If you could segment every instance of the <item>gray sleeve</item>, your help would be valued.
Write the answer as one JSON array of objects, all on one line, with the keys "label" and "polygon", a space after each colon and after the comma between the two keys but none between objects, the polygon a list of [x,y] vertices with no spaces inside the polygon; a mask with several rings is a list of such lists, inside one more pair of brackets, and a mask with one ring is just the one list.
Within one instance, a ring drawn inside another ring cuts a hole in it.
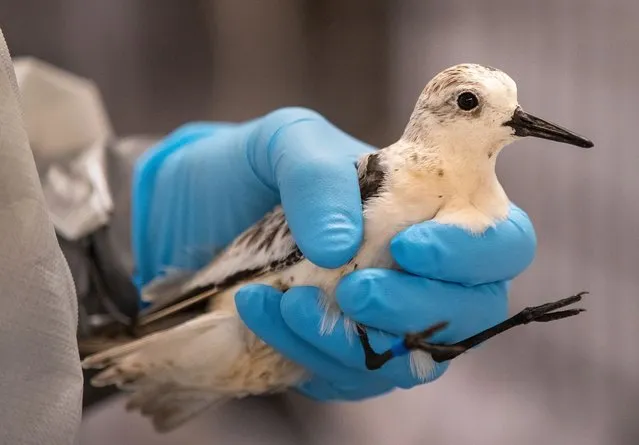
[{"label": "gray sleeve", "polygon": [[52,224],[49,218],[33,157],[22,121],[14,71],[4,38],[0,32],[0,290],[0,444],[40,444],[58,445],[75,443],[81,415],[82,393],[82,377],[76,340],[77,304],[73,282],[66,262],[58,245]]}]

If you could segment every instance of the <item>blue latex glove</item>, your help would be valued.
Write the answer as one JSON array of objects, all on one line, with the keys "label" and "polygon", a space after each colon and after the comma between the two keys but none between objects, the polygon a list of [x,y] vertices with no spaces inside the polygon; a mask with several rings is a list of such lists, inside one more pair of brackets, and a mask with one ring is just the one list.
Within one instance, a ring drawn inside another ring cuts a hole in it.
[{"label": "blue latex glove", "polygon": [[318,265],[325,267],[336,267],[348,261],[358,249],[363,235],[361,204],[354,161],[363,153],[374,149],[341,131],[316,112],[302,108],[284,108],[252,121],[240,124],[216,123],[197,123],[187,125],[177,130],[148,151],[138,160],[134,176],[132,206],[132,235],[133,251],[137,267],[135,279],[140,287],[169,268],[193,269],[202,267],[221,249],[280,202],[285,210],[292,233],[305,256]]},{"label": "blue latex glove", "polygon": [[[432,342],[452,343],[462,340],[502,321],[507,317],[507,296],[510,280],[524,270],[533,259],[536,243],[533,227],[526,213],[512,205],[509,219],[488,230],[483,237],[473,236],[458,228],[427,222],[409,228],[395,237],[391,244],[391,252],[395,260],[406,272],[378,269],[369,269],[352,272],[342,280],[336,291],[337,302],[347,316],[369,327],[368,332],[373,348],[379,353],[396,344],[406,332],[422,330],[441,321],[449,321],[450,325],[432,338]],[[363,351],[358,340],[348,341],[341,319],[332,335],[324,336],[318,334],[322,311],[318,304],[318,290],[310,287],[291,289],[283,294],[267,286],[251,285],[240,290],[236,297],[236,304],[245,323],[263,339],[291,359],[313,370],[315,376],[299,390],[317,400],[358,400],[385,393],[397,387],[408,388],[421,383],[411,374],[408,356],[395,358],[376,371],[366,371]],[[448,366],[446,362],[437,365],[426,382],[432,381],[441,376]]]},{"label": "blue latex glove", "polygon": [[[283,205],[292,231],[301,251],[312,261],[324,267],[336,267],[348,261],[358,249],[362,236],[362,215],[354,161],[360,154],[373,149],[339,130],[315,112],[298,108],[282,109],[245,124],[192,124],[179,129],[147,153],[137,164],[133,200],[133,239],[138,285],[143,285],[169,268],[199,268],[208,262],[213,255],[280,201]],[[460,229],[428,223],[412,227],[395,237],[390,249],[399,265],[408,272],[363,269],[346,277],[337,289],[337,299],[347,315],[371,327],[370,334],[373,346],[381,351],[400,337],[382,336],[378,329],[397,335],[445,320],[452,324],[433,340],[446,342],[460,340],[502,320],[506,317],[508,281],[525,269],[533,259],[536,241],[532,225],[524,213],[514,206],[509,219],[482,237],[472,237]],[[268,286],[251,285],[238,292],[235,300],[242,319],[254,332],[286,356],[312,370],[313,378],[299,389],[307,395],[320,400],[355,400],[382,394],[396,387],[407,388],[420,383],[411,376],[406,357],[393,360],[378,371],[366,371],[359,341],[348,342],[339,322],[332,336],[320,336],[316,330],[322,313],[317,304],[317,288],[296,287],[283,294]],[[447,364],[437,366],[430,380],[440,377]]]}]

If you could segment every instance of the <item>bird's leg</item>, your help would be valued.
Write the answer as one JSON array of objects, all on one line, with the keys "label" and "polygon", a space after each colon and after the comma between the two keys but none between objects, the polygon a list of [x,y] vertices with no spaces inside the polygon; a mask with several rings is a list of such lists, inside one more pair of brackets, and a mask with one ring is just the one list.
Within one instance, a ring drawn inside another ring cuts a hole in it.
[{"label": "bird's leg", "polygon": [[507,320],[466,339],[450,345],[439,345],[426,342],[427,338],[446,327],[448,323],[439,323],[419,333],[407,334],[401,342],[381,354],[375,352],[371,346],[365,328],[358,324],[357,329],[366,357],[366,365],[369,370],[379,369],[392,358],[403,355],[413,350],[420,350],[430,354],[435,362],[442,362],[454,359],[461,354],[493,337],[514,327],[527,324],[531,322],[548,322],[574,316],[585,310],[583,309],[556,310],[580,301],[587,292],[582,292],[576,295],[554,302],[534,307],[528,307]]},{"label": "bird's leg", "polygon": [[370,341],[366,329],[363,325],[356,323],[357,332],[365,354],[365,363],[368,370],[375,370],[381,368],[384,364],[394,357],[391,349],[388,350],[381,354],[375,352],[370,344]]},{"label": "bird's leg", "polygon": [[580,301],[587,292],[582,292],[578,294],[561,300],[534,307],[528,307],[507,320],[466,339],[451,345],[460,347],[462,351],[455,353],[431,353],[434,361],[439,362],[447,361],[453,359],[462,353],[484,342],[493,337],[514,327],[527,324],[531,322],[548,322],[574,316],[586,310],[584,309],[571,309],[560,311],[556,310]]},{"label": "bird's leg", "polygon": [[448,324],[447,322],[441,322],[421,332],[413,334],[406,335],[405,339],[393,347],[380,354],[376,353],[370,344],[366,328],[360,324],[356,324],[357,329],[360,340],[365,353],[366,366],[370,370],[379,369],[392,358],[403,355],[413,349],[419,349],[432,354],[459,353],[463,352],[462,348],[455,346],[430,344],[423,341],[438,332],[444,329]]}]

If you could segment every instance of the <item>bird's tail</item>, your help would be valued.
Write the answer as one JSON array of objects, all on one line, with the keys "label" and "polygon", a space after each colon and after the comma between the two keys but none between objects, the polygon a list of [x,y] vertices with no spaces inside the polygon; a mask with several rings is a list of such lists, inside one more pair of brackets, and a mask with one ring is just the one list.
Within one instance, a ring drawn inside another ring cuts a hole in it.
[{"label": "bird's tail", "polygon": [[155,333],[132,342],[86,357],[81,364],[85,368],[104,369],[91,380],[92,385],[98,387],[113,385],[133,393],[127,405],[128,409],[140,411],[143,415],[151,417],[157,431],[170,431],[212,405],[221,403],[234,395],[225,391],[229,374],[245,352],[243,326],[237,314],[217,311],[202,315],[176,327]]},{"label": "bird's tail", "polygon": [[188,390],[180,389],[169,386],[164,386],[151,389],[144,392],[139,391],[133,394],[126,403],[126,410],[139,413],[144,416],[149,418],[158,433],[167,433],[172,431],[184,424],[206,410],[217,406],[229,400],[228,396],[217,393],[209,393],[199,390]]}]

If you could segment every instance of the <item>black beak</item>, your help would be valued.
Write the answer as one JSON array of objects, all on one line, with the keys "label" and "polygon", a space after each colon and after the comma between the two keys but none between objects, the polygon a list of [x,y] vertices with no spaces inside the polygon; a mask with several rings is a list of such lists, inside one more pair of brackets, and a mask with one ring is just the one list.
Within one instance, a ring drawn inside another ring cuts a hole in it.
[{"label": "black beak", "polygon": [[521,107],[517,107],[511,119],[503,125],[512,127],[515,131],[514,135],[522,137],[531,136],[569,144],[585,148],[590,148],[594,146],[593,142],[568,130],[534,116],[523,111]]}]

